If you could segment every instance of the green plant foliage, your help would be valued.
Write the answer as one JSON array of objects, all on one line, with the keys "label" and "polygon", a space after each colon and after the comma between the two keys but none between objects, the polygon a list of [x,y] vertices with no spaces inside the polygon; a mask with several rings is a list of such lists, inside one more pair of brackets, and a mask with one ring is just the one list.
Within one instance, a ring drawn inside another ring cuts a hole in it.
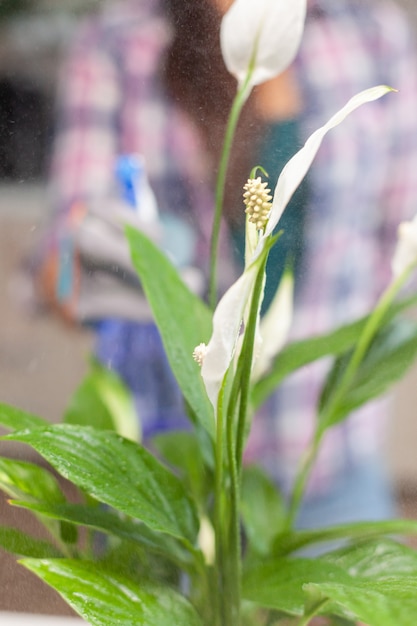
[{"label": "green plant foliage", "polygon": [[0,526],[0,548],[9,552],[20,556],[36,558],[48,558],[60,556],[60,552],[55,547],[49,543],[32,537],[14,528]]},{"label": "green plant foliage", "polygon": [[117,375],[94,360],[91,363],[91,370],[72,397],[63,419],[64,423],[84,425],[106,430],[114,430],[124,437],[137,441],[140,439],[140,430],[138,418],[131,393]]},{"label": "green plant foliage", "polygon": [[304,586],[304,591],[316,600],[320,598],[323,602],[327,600],[337,607],[339,611],[349,613],[370,626],[392,626],[397,625],[410,626],[415,623],[417,612],[417,581],[415,577],[409,578],[393,576],[389,579],[376,582],[372,581],[352,579],[350,583],[335,582],[311,583]]},{"label": "green plant foliage", "polygon": [[[417,610],[417,553],[381,535],[417,533],[417,521],[364,522],[314,530],[295,530],[295,524],[324,431],[348,416],[351,411],[384,392],[403,375],[417,355],[417,322],[400,319],[400,314],[417,301],[417,295],[396,303],[395,299],[417,265],[415,242],[417,220],[405,227],[411,240],[399,240],[410,258],[389,283],[370,314],[329,333],[290,344],[277,355],[269,372],[255,384],[256,366],[275,355],[290,308],[280,297],[276,325],[261,339],[261,311],[268,254],[280,235],[273,234],[291,195],[307,171],[324,135],[358,107],[392,91],[382,85],[357,94],[306,142],[282,170],[273,199],[258,180],[249,201],[265,214],[266,224],[246,217],[245,271],[216,306],[218,238],[230,151],[242,107],[259,76],[283,70],[274,39],[264,29],[272,16],[278,33],[298,40],[306,2],[271,2],[257,15],[250,3],[240,2],[224,19],[238,18],[229,42],[222,36],[222,49],[232,43],[239,71],[238,88],[227,123],[224,146],[218,169],[208,286],[211,309],[188,288],[171,262],[147,236],[129,226],[126,231],[133,261],[170,364],[182,392],[192,431],[162,433],[149,442],[149,450],[139,443],[138,421],[130,394],[115,375],[96,362],[72,399],[61,424],[55,426],[25,412],[0,403],[0,425],[13,432],[1,439],[30,445],[62,476],[79,489],[82,503],[69,503],[49,470],[26,462],[0,458],[0,487],[13,499],[11,504],[32,513],[49,530],[51,541],[40,541],[12,528],[0,527],[0,547],[23,556],[22,564],[55,589],[92,626],[234,626],[311,625],[314,618],[328,615],[331,626],[353,626],[359,620],[370,626],[415,626]],[[325,356],[335,362],[322,393],[314,431],[299,464],[287,503],[263,470],[244,466],[244,449],[252,415],[289,374]],[[299,551],[336,540],[345,547],[310,559]],[[202,370],[193,359],[193,350],[202,343],[201,354]],[[83,9],[97,0],[68,0]]]},{"label": "green plant foliage", "polygon": [[319,599],[337,604],[335,610],[351,613],[371,626],[391,626],[395,624],[414,624],[417,607],[417,554],[415,550],[386,538],[380,538],[339,549],[323,556],[320,560],[336,565],[349,573],[353,577],[351,582],[328,581],[324,584],[307,585],[305,591],[315,603]]},{"label": "green plant foliage", "polygon": [[[55,477],[46,469],[32,463],[12,459],[0,458],[0,488],[11,497],[18,501],[25,500],[35,503],[43,502],[46,503],[62,503],[66,501],[65,497]],[[66,543],[74,543],[77,539],[77,533],[74,527],[65,523],[57,523],[48,519],[41,515],[37,515],[38,519],[56,539],[64,541]]]},{"label": "green plant foliage", "polygon": [[404,519],[397,520],[358,522],[324,528],[309,530],[300,530],[279,534],[276,538],[271,552],[276,556],[284,556],[297,551],[308,546],[324,543],[336,540],[352,540],[359,541],[391,534],[408,535],[417,535],[417,521]]},{"label": "green plant foliage", "polygon": [[[341,355],[353,347],[371,316],[367,315],[362,318],[328,333],[303,340],[292,342],[278,354],[270,371],[254,385],[251,398],[254,410],[260,407],[286,377],[293,372],[303,366],[325,357]],[[417,300],[416,295],[392,304],[383,320],[383,325],[388,324],[395,316],[416,304]]]},{"label": "green plant foliage", "polygon": [[6,404],[0,403],[0,425],[9,430],[22,430],[26,428],[41,428],[48,424],[46,420],[28,413],[15,407]]},{"label": "green plant foliage", "polygon": [[5,458],[0,458],[0,486],[2,490],[14,499],[23,499],[33,501],[39,501],[55,503],[60,502],[64,502],[65,498],[56,480],[49,471],[33,463],[17,460]]},{"label": "green plant foliage", "polygon": [[330,580],[345,583],[355,581],[343,569],[334,564],[316,559],[308,559],[276,559],[250,569],[243,575],[243,597],[248,600],[262,607],[277,610],[290,615],[299,616],[304,614],[305,597],[303,587],[307,582],[325,583]]},{"label": "green plant foliage", "polygon": [[119,538],[158,554],[162,554],[180,566],[186,569],[190,567],[191,563],[190,551],[185,549],[178,541],[171,536],[153,531],[143,523],[107,507],[76,504],[37,504],[20,502],[13,504],[54,519],[87,527]]},{"label": "green plant foliage", "polygon": [[213,479],[205,465],[198,439],[194,433],[181,431],[161,433],[152,439],[152,444],[167,463],[177,471],[196,501],[203,506],[208,495]]},{"label": "green plant foliage", "polygon": [[60,593],[72,608],[76,611],[93,626],[161,626],[201,626],[201,622],[192,606],[180,595],[166,587],[153,586],[148,583],[139,586],[117,573],[100,568],[97,563],[83,562],[65,559],[53,560],[39,560],[25,559],[22,563]]},{"label": "green plant foliage", "polygon": [[403,376],[412,364],[417,353],[417,323],[403,318],[382,328],[373,341],[364,359],[357,369],[351,383],[341,399],[328,415],[326,410],[328,405],[332,403],[333,398],[338,392],[341,379],[349,362],[351,355],[350,351],[336,360],[323,389],[319,404],[320,414],[325,415],[323,426],[328,426],[338,423],[353,411],[365,403],[381,395]]},{"label": "green plant foliage", "polygon": [[198,522],[193,503],[187,495],[181,482],[163,466],[144,448],[111,432],[94,430],[90,428],[73,425],[57,425],[32,431],[25,431],[8,436],[5,438],[29,444],[66,478],[95,498],[131,516],[141,520],[154,530],[170,534],[186,541],[194,542],[198,528]]},{"label": "green plant foliage", "polygon": [[[198,365],[193,360],[192,355],[195,347],[202,342],[207,342],[211,332],[211,314],[207,306],[187,288],[175,269],[164,254],[142,233],[128,226],[127,233],[133,262],[139,277],[163,341],[170,364],[193,415],[211,436],[214,437],[214,423],[213,410],[207,396]],[[187,319],[185,324],[184,317],[186,311]]]},{"label": "green plant foliage", "polygon": [[411,625],[417,610],[417,556],[414,550],[388,539],[382,539],[344,548],[315,559],[298,559],[292,560],[278,559],[250,569],[245,575],[243,581],[243,590],[245,598],[261,606],[294,615],[313,614],[312,607],[322,607],[317,611],[326,614],[338,614],[341,618],[353,616],[371,626]]},{"label": "green plant foliage", "polygon": [[381,580],[387,578],[403,576],[407,578],[413,576],[417,577],[417,552],[412,548],[388,538],[380,538],[359,543],[358,545],[348,546],[329,553],[321,558],[329,563],[333,563],[341,567],[353,576],[358,576],[362,578],[376,579]]},{"label": "green plant foliage", "polygon": [[272,481],[259,467],[251,466],[244,468],[242,477],[241,506],[242,519],[249,544],[254,551],[262,555],[268,554],[271,549],[274,540],[281,528],[285,518],[286,508],[285,502]]}]

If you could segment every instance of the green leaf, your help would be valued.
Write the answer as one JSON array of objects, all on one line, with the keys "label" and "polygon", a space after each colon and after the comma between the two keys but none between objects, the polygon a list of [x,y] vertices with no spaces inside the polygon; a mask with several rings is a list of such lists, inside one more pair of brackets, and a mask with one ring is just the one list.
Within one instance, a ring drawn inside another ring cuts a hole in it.
[{"label": "green leaf", "polygon": [[10,430],[21,430],[27,428],[41,428],[48,424],[47,421],[17,408],[6,404],[0,404],[0,425]]},{"label": "green leaf", "polygon": [[47,542],[32,537],[14,528],[4,527],[0,526],[0,547],[8,552],[22,556],[37,558],[47,558],[59,556],[61,554],[52,545]]},{"label": "green leaf", "polygon": [[351,580],[349,575],[336,565],[315,559],[308,559],[277,559],[250,569],[243,575],[243,598],[265,608],[273,609],[292,615],[303,615],[304,611],[305,596],[303,590],[303,585],[310,582],[318,583],[331,581],[345,582]]},{"label": "green leaf", "polygon": [[251,398],[254,410],[258,409],[288,375],[305,365],[330,355],[338,355],[350,348],[355,342],[365,324],[367,317],[351,324],[342,327],[330,333],[290,343],[277,356],[271,370],[254,385]]},{"label": "green leaf", "polygon": [[173,432],[161,433],[152,439],[152,444],[168,464],[179,471],[180,476],[185,483],[197,502],[203,504],[208,494],[211,477],[206,470],[198,440],[195,434],[191,432],[179,431]]},{"label": "green leaf", "polygon": [[390,534],[413,535],[417,535],[417,520],[398,520],[379,521],[363,522],[357,522],[349,524],[334,526],[321,529],[305,530],[296,531],[278,535],[275,540],[272,553],[276,556],[284,556],[307,546],[330,541],[342,539],[349,539],[362,540]]},{"label": "green leaf", "polygon": [[406,319],[402,319],[391,323],[379,332],[372,343],[364,359],[358,368],[349,388],[330,415],[326,416],[326,408],[336,393],[341,379],[351,356],[350,352],[337,359],[328,377],[319,402],[319,410],[326,418],[325,427],[338,423],[353,411],[370,400],[382,394],[401,378],[412,364],[417,353],[417,323]]},{"label": "green leaf", "polygon": [[344,583],[334,582],[310,583],[304,586],[307,597],[311,594],[316,600],[319,594],[322,599],[328,599],[332,604],[333,611],[335,603],[341,612],[348,612],[369,626],[415,626],[417,611],[417,579],[400,576],[378,581],[360,580]]},{"label": "green leaf", "polygon": [[[256,411],[276,389],[283,379],[296,370],[305,365],[327,356],[338,356],[352,348],[369,319],[368,315],[328,333],[292,343],[283,349],[277,356],[271,371],[255,384],[252,393],[252,405]],[[399,302],[392,304],[384,319],[383,324],[387,324],[399,313],[415,305],[417,301],[417,296],[414,295]]]},{"label": "green leaf", "polygon": [[98,564],[64,559],[56,560],[40,560],[24,559],[22,564],[59,592],[69,605],[93,626],[165,626],[201,626],[201,621],[192,606],[183,597],[166,587],[158,587],[145,583],[139,586],[117,573],[99,568]]},{"label": "green leaf", "polygon": [[35,464],[23,461],[5,458],[0,458],[0,488],[11,497],[20,500],[20,499],[49,502],[64,502],[65,498],[56,480],[49,471]]},{"label": "green leaf", "polygon": [[283,498],[273,483],[263,470],[255,466],[248,466],[243,469],[241,499],[241,511],[245,530],[250,544],[257,553],[265,555],[269,553],[274,539],[279,532],[285,517],[286,508]]},{"label": "green leaf", "polygon": [[[60,488],[59,484],[51,473],[46,469],[32,463],[28,462],[4,458],[0,458],[0,488],[8,495],[16,500],[29,500],[30,502],[61,503],[65,502],[65,497]],[[56,538],[60,538],[67,543],[74,543],[77,539],[76,529],[67,525],[57,524],[53,522],[41,515],[37,515],[39,522],[43,524]]]},{"label": "green leaf", "polygon": [[189,290],[165,255],[143,234],[128,226],[126,231],[130,246],[132,259],[162,338],[169,362],[185,398],[191,409],[191,413],[214,439],[214,416],[212,406],[208,399],[199,368],[192,358],[194,348],[202,342],[207,342],[211,333],[211,312],[203,302]]},{"label": "green leaf", "polygon": [[381,580],[387,578],[404,576],[405,577],[417,576],[417,551],[386,537],[381,539],[363,542],[353,546],[348,546],[323,555],[321,559],[338,566],[348,572],[351,576],[364,578]]},{"label": "green leaf", "polygon": [[120,514],[115,510],[100,506],[91,506],[76,504],[40,504],[23,502],[11,503],[49,517],[79,525],[85,526],[136,544],[152,552],[163,555],[182,567],[187,568],[190,564],[190,552],[184,549],[173,537],[153,531],[141,522]]},{"label": "green leaf", "polygon": [[99,429],[114,430],[123,436],[134,441],[139,441],[140,437],[139,421],[131,394],[120,378],[113,372],[104,367],[96,361],[92,361],[91,370],[72,397],[68,408],[64,416],[64,423],[92,426]]},{"label": "green leaf", "polygon": [[163,532],[194,543],[198,530],[198,520],[194,505],[188,496],[180,480],[162,465],[143,447],[112,432],[96,430],[86,427],[71,425],[56,425],[43,429],[16,433],[5,438],[29,444],[46,459],[66,478],[95,498],[131,516],[141,520],[154,530]]},{"label": "green leaf", "polygon": [[321,597],[327,597],[333,602],[337,602],[343,610],[351,612],[371,626],[388,626],[392,624],[401,624],[401,626],[412,626],[415,622],[417,603],[416,591],[417,587],[417,551],[389,539],[383,539],[364,542],[358,545],[349,546],[324,555],[321,560],[331,563],[345,570],[356,580],[352,583],[334,586],[332,580],[330,586],[322,585],[308,586],[307,591],[310,595],[320,593]]}]

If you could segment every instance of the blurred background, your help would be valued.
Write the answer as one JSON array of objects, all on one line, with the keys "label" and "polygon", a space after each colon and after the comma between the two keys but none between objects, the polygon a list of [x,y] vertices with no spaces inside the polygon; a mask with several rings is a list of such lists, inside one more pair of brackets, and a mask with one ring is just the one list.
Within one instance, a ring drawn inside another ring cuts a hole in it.
[{"label": "blurred background", "polygon": [[[57,422],[72,393],[83,377],[92,340],[89,331],[67,326],[53,317],[34,313],[30,308],[26,284],[22,279],[21,270],[34,247],[48,215],[48,205],[45,186],[49,149],[53,132],[55,84],[60,61],[81,17],[106,0],[0,0],[0,294],[0,401],[13,404]],[[417,515],[417,429],[416,408],[417,366],[397,388],[387,455],[405,514]],[[32,586],[29,603],[25,598],[24,587],[15,588],[12,560],[0,553],[0,610],[34,608]],[[42,588],[37,596],[38,608],[43,612],[68,611],[50,591],[46,597]],[[417,31],[417,3],[413,0],[397,0],[408,11]],[[0,499],[0,512],[5,510],[4,502]]]}]

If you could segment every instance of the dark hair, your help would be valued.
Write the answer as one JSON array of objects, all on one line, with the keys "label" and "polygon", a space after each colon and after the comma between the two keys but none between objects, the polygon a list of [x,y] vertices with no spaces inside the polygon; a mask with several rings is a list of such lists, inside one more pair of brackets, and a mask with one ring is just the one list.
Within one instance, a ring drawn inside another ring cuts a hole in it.
[{"label": "dark hair", "polygon": [[219,41],[220,17],[216,9],[210,0],[164,0],[167,12],[174,29],[174,37],[165,60],[165,81],[170,93],[186,110],[195,120],[205,133],[209,146],[213,150],[213,127],[224,125],[233,94],[235,81],[227,72],[222,59]]},{"label": "dark hair", "polygon": [[[170,94],[189,114],[201,130],[208,149],[213,158],[213,173],[214,175],[222,145],[222,140],[233,97],[236,92],[236,81],[226,70],[221,53],[219,32],[221,17],[210,0],[164,0],[166,10],[174,29],[174,37],[165,59],[164,79]],[[229,219],[233,220],[237,211],[241,213],[241,190],[249,172],[251,156],[248,146],[253,145],[249,138],[253,133],[253,119],[248,123],[248,114],[253,110],[250,104],[246,108],[237,132],[229,173],[229,187],[226,193],[225,209]]]}]

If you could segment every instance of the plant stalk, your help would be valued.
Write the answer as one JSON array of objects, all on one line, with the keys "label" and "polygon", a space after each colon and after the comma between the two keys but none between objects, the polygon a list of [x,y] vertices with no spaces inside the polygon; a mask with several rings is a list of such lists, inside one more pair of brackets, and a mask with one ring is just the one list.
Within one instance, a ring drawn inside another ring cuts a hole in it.
[{"label": "plant stalk", "polygon": [[232,105],[227,124],[220,162],[216,185],[215,198],[215,209],[211,239],[210,250],[209,298],[209,305],[213,311],[217,302],[217,271],[218,249],[225,188],[227,170],[230,158],[231,149],[238,121],[243,107],[250,93],[249,87],[250,79],[252,72],[249,72],[245,81],[237,92]]},{"label": "plant stalk", "polygon": [[295,480],[285,526],[286,530],[290,530],[293,526],[303,497],[306,484],[324,433],[332,424],[332,418],[353,381],[357,371],[363,360],[369,347],[377,332],[387,312],[395,297],[408,278],[415,266],[411,266],[395,280],[391,282],[387,288],[382,294],[376,306],[362,332],[337,389],[330,401],[318,417],[318,425],[312,442],[307,450]]},{"label": "plant stalk", "polygon": [[223,514],[222,510],[224,483],[224,402],[224,387],[222,387],[219,394],[217,406],[216,427],[215,462],[215,487],[214,510],[215,544],[215,552],[216,556],[215,563],[216,579],[217,587],[216,592],[218,600],[217,605],[216,626],[226,626],[224,585],[225,571],[224,549]]},{"label": "plant stalk", "polygon": [[250,389],[255,336],[258,319],[261,298],[263,294],[265,269],[268,257],[267,253],[260,266],[254,287],[250,311],[245,331],[245,335],[241,353],[239,359],[242,360],[242,372],[240,378],[240,390],[241,390],[238,420],[236,451],[236,456],[238,467],[240,472],[242,464],[242,460],[244,448],[245,436]]}]

